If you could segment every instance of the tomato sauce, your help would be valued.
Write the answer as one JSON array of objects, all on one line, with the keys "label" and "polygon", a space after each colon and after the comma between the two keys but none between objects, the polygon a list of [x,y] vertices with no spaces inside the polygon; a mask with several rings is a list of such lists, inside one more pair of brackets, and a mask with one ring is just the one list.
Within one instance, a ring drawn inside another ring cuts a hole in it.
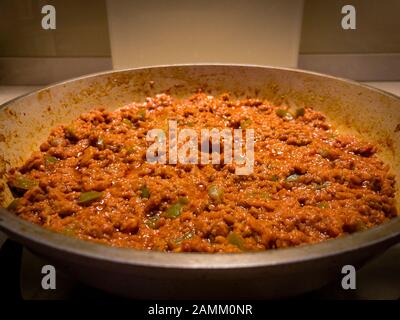
[{"label": "tomato sauce", "polygon": [[[54,128],[46,142],[21,167],[10,169],[8,183],[16,198],[9,207],[18,216],[49,229],[82,239],[119,247],[176,252],[231,252],[256,251],[315,243],[360,231],[380,224],[396,216],[394,178],[387,165],[376,156],[377,146],[350,136],[340,134],[330,125],[325,116],[309,107],[290,110],[285,106],[275,106],[266,101],[255,99],[234,100],[227,94],[216,97],[198,93],[187,99],[176,99],[164,93],[148,99],[143,103],[133,103],[112,112],[97,109],[82,115],[70,124]],[[168,120],[176,120],[179,128],[189,128],[200,132],[202,128],[233,129],[254,129],[254,171],[248,175],[235,175],[235,164],[159,164],[146,162],[146,150],[150,147],[145,134],[154,127],[167,130]]]}]

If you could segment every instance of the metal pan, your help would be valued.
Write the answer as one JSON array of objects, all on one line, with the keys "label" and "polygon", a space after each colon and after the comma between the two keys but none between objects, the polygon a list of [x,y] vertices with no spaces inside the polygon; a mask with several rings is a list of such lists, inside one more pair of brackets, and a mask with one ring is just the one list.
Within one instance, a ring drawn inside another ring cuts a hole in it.
[{"label": "metal pan", "polygon": [[[288,69],[241,65],[178,65],[135,69],[97,74],[75,79],[57,84],[21,97],[4,104],[0,112],[0,171],[3,181],[6,169],[22,163],[46,138],[52,127],[72,120],[82,113],[100,105],[112,110],[132,101],[141,101],[147,96],[163,92],[179,97],[188,96],[200,88],[211,94],[219,94],[228,91],[237,97],[249,96],[269,99],[274,102],[298,105],[309,105],[325,113],[340,131],[351,133],[373,142],[380,146],[379,154],[390,166],[397,179],[397,205],[399,209],[400,153],[400,99],[393,95],[350,81],[315,73]],[[293,295],[318,288],[341,275],[341,267],[348,264],[358,267],[400,240],[400,217],[377,227],[323,243],[255,253],[227,254],[175,253],[150,252],[105,246],[64,236],[25,221],[0,208],[0,229],[33,251],[66,270],[89,285],[128,297],[147,298],[273,298]],[[0,199],[4,206],[9,200],[10,194],[4,181]]]}]

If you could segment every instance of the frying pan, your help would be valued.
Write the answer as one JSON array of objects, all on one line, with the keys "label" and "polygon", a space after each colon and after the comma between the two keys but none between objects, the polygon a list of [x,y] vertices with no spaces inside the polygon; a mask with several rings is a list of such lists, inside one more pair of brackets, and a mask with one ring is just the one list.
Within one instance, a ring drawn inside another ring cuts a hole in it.
[{"label": "frying pan", "polygon": [[[249,96],[268,99],[274,103],[292,106],[310,106],[325,113],[338,130],[369,140],[379,146],[379,156],[389,165],[397,180],[397,208],[399,208],[400,154],[400,97],[350,81],[320,74],[298,70],[245,65],[173,65],[125,70],[96,74],[62,82],[7,102],[0,111],[0,176],[2,180],[1,201],[4,207],[10,201],[10,192],[4,182],[5,173],[8,168],[21,164],[47,137],[52,127],[71,121],[82,113],[100,105],[112,110],[134,101],[143,101],[145,97],[165,92],[177,97],[188,96],[200,89],[211,94],[219,94],[228,91],[238,98]],[[341,270],[344,265],[360,266],[400,240],[400,217],[368,230],[321,243],[255,253],[221,254],[152,252],[110,247],[57,234],[21,219],[4,209],[0,209],[0,229],[31,250],[89,285],[127,297],[140,298],[273,298],[289,296],[319,288],[331,281],[342,277]]]}]

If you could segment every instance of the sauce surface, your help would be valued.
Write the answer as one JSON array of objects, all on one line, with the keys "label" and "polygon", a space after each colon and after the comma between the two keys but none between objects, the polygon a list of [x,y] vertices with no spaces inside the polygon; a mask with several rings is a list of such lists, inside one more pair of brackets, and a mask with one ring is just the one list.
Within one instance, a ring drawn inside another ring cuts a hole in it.
[{"label": "sauce surface", "polygon": [[[389,169],[376,155],[376,146],[353,137],[339,134],[327,121],[324,115],[309,107],[291,110],[284,106],[274,106],[265,101],[255,99],[233,100],[226,94],[216,97],[198,93],[187,99],[176,99],[163,93],[148,99],[143,103],[133,103],[113,112],[97,109],[82,115],[69,125],[54,128],[46,142],[21,167],[10,169],[8,183],[16,198],[8,207],[18,216],[49,229],[82,239],[120,247],[178,252],[229,252],[256,251],[315,243],[363,230],[380,224],[396,216],[394,178]],[[149,129],[160,128],[168,131],[168,120],[177,120],[179,129],[188,128],[198,131],[205,128],[230,129],[254,129],[254,172],[249,175],[235,175],[235,164],[151,164],[146,161],[146,152],[151,142],[145,141]]]}]

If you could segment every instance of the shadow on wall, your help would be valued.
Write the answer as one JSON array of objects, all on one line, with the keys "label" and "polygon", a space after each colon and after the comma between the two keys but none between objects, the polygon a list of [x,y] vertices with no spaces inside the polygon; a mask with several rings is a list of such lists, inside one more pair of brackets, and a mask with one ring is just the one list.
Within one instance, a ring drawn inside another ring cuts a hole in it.
[{"label": "shadow on wall", "polygon": [[[73,0],[52,0],[48,1],[30,0],[0,0],[0,57],[110,57],[109,37],[107,23],[106,5],[104,0],[87,0],[83,1]],[[41,26],[42,15],[41,10],[45,4],[52,4],[56,9],[56,30],[43,30]]]},{"label": "shadow on wall", "polygon": [[[106,5],[104,0],[51,0],[47,1],[31,0],[0,0],[0,84],[13,85],[37,85],[46,84],[90,73],[112,69],[107,20]],[[41,25],[41,21],[44,15],[40,11],[45,4],[52,4],[56,9],[56,30],[44,30]]]}]

